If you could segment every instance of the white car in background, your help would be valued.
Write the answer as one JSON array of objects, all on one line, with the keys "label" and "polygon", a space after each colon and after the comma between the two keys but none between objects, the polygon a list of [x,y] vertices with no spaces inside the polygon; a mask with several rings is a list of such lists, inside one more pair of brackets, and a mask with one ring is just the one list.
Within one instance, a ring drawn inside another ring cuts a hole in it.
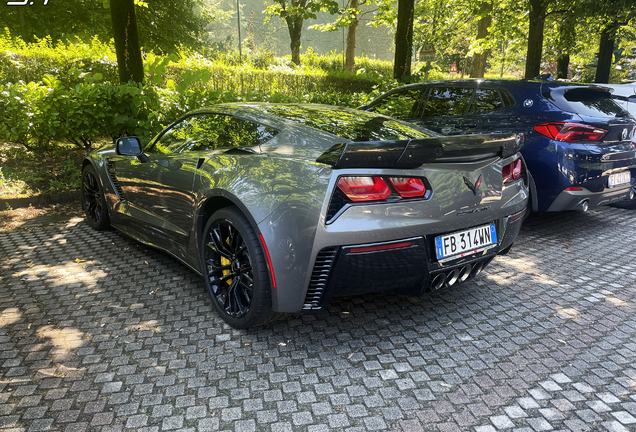
[{"label": "white car in background", "polygon": [[[636,118],[636,82],[630,82],[632,83],[616,84],[602,84],[602,86],[610,89],[612,97],[616,103],[628,112],[632,117]],[[617,207],[631,209],[636,209],[636,199],[625,201],[610,205]],[[634,189],[636,193],[636,185]]]},{"label": "white car in background", "polygon": [[602,86],[610,89],[613,99],[623,108],[629,112],[632,117],[636,118],[636,82],[630,82],[632,83],[618,84],[602,84]]}]

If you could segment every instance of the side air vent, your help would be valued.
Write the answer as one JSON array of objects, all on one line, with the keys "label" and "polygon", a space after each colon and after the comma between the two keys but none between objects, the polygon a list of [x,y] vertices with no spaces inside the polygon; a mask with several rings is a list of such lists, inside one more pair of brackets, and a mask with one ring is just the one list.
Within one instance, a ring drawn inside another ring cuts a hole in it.
[{"label": "side air vent", "polygon": [[107,162],[107,170],[111,183],[117,194],[120,201],[126,201],[123,197],[123,191],[116,177],[115,164],[113,161],[109,160]]},{"label": "side air vent", "polygon": [[325,248],[319,252],[312,273],[309,286],[303,306],[303,310],[319,310],[327,285],[330,273],[333,267],[338,248]]},{"label": "side air vent", "polygon": [[341,191],[337,187],[331,199],[328,210],[327,209],[326,222],[327,224],[331,223],[333,220],[340,212],[345,206],[348,202]]}]

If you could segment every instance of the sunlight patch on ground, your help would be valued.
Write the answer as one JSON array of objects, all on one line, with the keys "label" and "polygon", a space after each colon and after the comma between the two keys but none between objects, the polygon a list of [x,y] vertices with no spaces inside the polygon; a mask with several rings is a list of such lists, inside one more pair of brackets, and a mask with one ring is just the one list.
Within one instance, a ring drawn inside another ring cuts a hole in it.
[{"label": "sunlight patch on ground", "polygon": [[38,329],[36,333],[39,338],[48,339],[53,346],[51,353],[56,361],[62,360],[75,349],[81,347],[84,343],[83,338],[85,333],[73,328],[68,328],[58,329],[48,325]]},{"label": "sunlight patch on ground", "polygon": [[160,332],[160,328],[157,320],[148,320],[150,321],[145,321],[135,325],[125,327],[129,330],[142,332],[140,331],[147,331]]},{"label": "sunlight patch on ground", "polygon": [[52,286],[63,286],[79,282],[88,288],[94,288],[102,278],[107,277],[107,273],[100,269],[93,267],[89,270],[85,270],[87,265],[91,265],[100,264],[95,261],[85,261],[75,257],[72,261],[57,266],[41,265],[34,265],[30,262],[26,262],[26,269],[13,273],[13,277],[22,278],[40,276],[44,273],[49,277],[56,277],[50,282]]},{"label": "sunlight patch on ground", "polygon": [[1,328],[14,323],[18,321],[22,318],[22,314],[18,308],[7,308],[0,313],[0,328]]},{"label": "sunlight patch on ground", "polygon": [[629,303],[625,301],[615,297],[606,297],[605,300],[611,303],[616,306],[627,306]]},{"label": "sunlight patch on ground", "polygon": [[530,262],[526,257],[518,258],[508,255],[495,257],[495,260],[488,266],[488,270],[495,273],[482,273],[483,277],[500,284],[507,284],[520,279],[525,279],[532,278],[533,282],[556,287],[560,286],[558,282],[554,281],[549,275],[541,272],[535,262]]},{"label": "sunlight patch on ground", "polygon": [[577,309],[573,308],[557,308],[557,313],[561,318],[566,319],[577,319],[580,317],[580,313]]}]

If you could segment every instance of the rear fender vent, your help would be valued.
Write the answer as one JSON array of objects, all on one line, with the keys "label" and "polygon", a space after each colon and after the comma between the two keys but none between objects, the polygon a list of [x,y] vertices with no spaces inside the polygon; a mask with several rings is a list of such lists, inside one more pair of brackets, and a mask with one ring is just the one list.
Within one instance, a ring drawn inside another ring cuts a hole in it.
[{"label": "rear fender vent", "polygon": [[347,206],[348,202],[343,193],[336,187],[330,202],[327,212],[326,220],[328,224],[334,220],[341,212]]},{"label": "rear fender vent", "polygon": [[110,181],[113,186],[120,201],[126,201],[123,197],[123,191],[116,177],[115,164],[113,161],[109,160],[107,162],[107,170]]},{"label": "rear fender vent", "polygon": [[318,253],[313,270],[303,306],[303,311],[317,310],[321,310],[321,305],[326,289],[329,277],[334,264],[338,249],[336,248],[325,248]]}]

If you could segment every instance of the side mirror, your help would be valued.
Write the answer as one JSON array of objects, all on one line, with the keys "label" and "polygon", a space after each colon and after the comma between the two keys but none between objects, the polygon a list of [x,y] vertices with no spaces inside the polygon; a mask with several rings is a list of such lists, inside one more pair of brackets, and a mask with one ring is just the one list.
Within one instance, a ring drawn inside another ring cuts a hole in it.
[{"label": "side mirror", "polygon": [[134,136],[128,137],[121,137],[116,140],[116,152],[118,155],[129,156],[139,156],[142,152],[142,147],[140,142],[138,138]]},{"label": "side mirror", "polygon": [[116,140],[116,152],[118,155],[129,156],[135,156],[142,162],[147,162],[149,159],[147,155],[143,153],[143,149],[139,140],[136,136],[131,136],[129,137],[121,137]]}]

